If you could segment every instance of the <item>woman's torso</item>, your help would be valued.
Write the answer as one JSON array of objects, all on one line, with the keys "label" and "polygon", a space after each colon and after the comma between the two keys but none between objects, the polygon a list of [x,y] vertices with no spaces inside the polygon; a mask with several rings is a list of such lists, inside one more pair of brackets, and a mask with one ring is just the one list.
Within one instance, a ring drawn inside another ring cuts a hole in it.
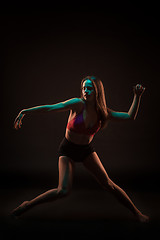
[{"label": "woman's torso", "polygon": [[[100,122],[96,109],[93,107],[87,107],[86,103],[83,100],[82,103],[78,108],[76,111],[70,110],[70,114],[68,120],[68,124],[67,124],[65,136],[67,139],[68,140],[76,144],[89,144],[92,140],[94,136],[95,133],[99,130],[100,126]],[[78,127],[79,127],[78,131],[74,131],[73,127],[70,129],[69,125],[70,127],[72,122],[74,125],[77,119],[81,122]],[[81,132],[80,130],[80,126],[82,130]]]}]

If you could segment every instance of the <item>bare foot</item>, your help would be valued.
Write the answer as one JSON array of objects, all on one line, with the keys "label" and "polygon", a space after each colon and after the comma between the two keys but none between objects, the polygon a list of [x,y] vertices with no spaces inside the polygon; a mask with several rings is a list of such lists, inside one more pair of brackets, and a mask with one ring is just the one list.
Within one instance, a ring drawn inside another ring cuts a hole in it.
[{"label": "bare foot", "polygon": [[149,221],[149,217],[148,216],[141,213],[139,213],[137,217],[139,221],[139,222],[144,223],[150,222]]},{"label": "bare foot", "polygon": [[17,217],[19,216],[27,210],[27,207],[28,201],[24,201],[21,205],[14,209],[11,213],[12,216]]}]

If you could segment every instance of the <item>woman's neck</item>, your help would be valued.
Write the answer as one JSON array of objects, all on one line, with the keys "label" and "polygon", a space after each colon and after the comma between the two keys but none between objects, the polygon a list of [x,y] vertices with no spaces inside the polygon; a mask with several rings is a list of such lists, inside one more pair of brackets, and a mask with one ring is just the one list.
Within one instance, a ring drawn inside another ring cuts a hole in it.
[{"label": "woman's neck", "polygon": [[95,110],[96,108],[96,102],[94,101],[85,101],[86,108],[89,110]]}]

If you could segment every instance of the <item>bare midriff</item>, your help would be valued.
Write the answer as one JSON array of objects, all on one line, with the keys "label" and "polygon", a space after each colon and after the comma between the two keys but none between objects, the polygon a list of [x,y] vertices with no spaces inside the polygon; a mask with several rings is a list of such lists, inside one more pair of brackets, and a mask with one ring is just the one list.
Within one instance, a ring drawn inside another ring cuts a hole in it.
[{"label": "bare midriff", "polygon": [[76,144],[83,145],[89,144],[92,140],[93,138],[93,136],[86,135],[82,134],[76,133],[66,128],[66,131],[65,136],[67,140]]}]

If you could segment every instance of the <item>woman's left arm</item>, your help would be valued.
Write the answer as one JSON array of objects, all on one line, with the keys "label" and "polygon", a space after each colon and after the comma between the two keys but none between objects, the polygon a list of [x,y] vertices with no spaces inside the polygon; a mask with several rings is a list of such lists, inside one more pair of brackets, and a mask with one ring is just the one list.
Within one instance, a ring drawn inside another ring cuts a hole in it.
[{"label": "woman's left arm", "polygon": [[109,119],[112,120],[135,120],[137,115],[140,103],[141,97],[143,93],[145,90],[145,89],[142,85],[138,84],[133,88],[134,96],[133,101],[130,108],[128,112],[119,112],[111,110],[109,110]]}]

